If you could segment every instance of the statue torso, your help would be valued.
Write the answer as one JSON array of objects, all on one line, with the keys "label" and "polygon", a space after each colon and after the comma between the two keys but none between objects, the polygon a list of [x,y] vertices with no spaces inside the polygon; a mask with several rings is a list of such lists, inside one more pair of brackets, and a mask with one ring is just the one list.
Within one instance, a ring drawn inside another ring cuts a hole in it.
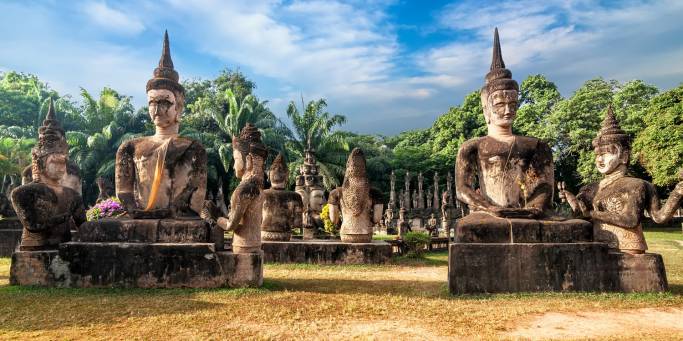
[{"label": "statue torso", "polygon": [[539,153],[549,150],[546,144],[533,137],[516,136],[512,143],[508,143],[486,136],[473,141],[476,152],[476,162],[479,172],[478,176],[481,194],[493,203],[502,207],[520,208],[527,206],[527,200],[542,183],[550,183],[551,189],[553,180],[552,167],[552,156],[544,152],[546,160],[539,159]]},{"label": "statue torso", "polygon": [[246,181],[242,181],[235,190],[231,197],[231,207],[234,208],[238,205],[247,205],[238,228],[234,231],[233,238],[233,252],[236,252],[235,248],[239,248],[246,252],[250,252],[260,250],[261,244],[261,236],[260,234],[262,222],[262,214],[264,198],[263,192],[256,182]]},{"label": "statue torso", "polygon": [[261,229],[264,231],[285,232],[291,231],[296,220],[295,214],[301,213],[303,205],[301,196],[295,192],[284,190],[272,189],[263,190],[263,205]]}]

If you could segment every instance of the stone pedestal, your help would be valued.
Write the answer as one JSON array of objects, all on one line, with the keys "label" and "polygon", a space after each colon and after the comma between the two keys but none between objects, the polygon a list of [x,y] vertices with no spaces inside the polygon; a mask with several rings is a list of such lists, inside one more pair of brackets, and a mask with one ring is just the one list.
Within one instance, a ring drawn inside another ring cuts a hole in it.
[{"label": "stone pedestal", "polygon": [[295,240],[287,242],[267,241],[262,242],[262,248],[264,252],[264,262],[285,263],[333,264],[382,264],[387,262],[391,258],[392,252],[391,245],[383,241],[373,241],[369,243],[345,243],[340,241],[328,240],[316,240],[298,241]]},{"label": "stone pedestal", "polygon": [[555,291],[581,291],[594,292],[607,291],[630,292],[657,292],[667,290],[667,280],[661,256],[656,254],[633,255],[609,251],[607,244],[593,242],[592,225],[588,222],[581,220],[551,221],[523,219],[503,219],[480,213],[473,213],[457,222],[455,240],[449,247],[449,291],[454,294]]},{"label": "stone pedestal", "polygon": [[59,244],[59,250],[43,251],[21,251],[13,253],[9,283],[17,285],[33,285],[53,287],[84,287],[199,288],[261,286],[263,279],[263,253],[239,254],[223,250],[224,239],[222,230],[210,228],[205,222],[199,219],[160,220],[156,219],[104,219],[99,221],[83,223],[79,228],[78,241]]},{"label": "stone pedestal", "polygon": [[17,217],[13,217],[11,218],[3,218],[0,222],[0,257],[10,257],[20,242],[22,233],[22,226]]},{"label": "stone pedestal", "polygon": [[152,288],[173,288],[256,287],[262,285],[263,275],[263,253],[235,254],[225,251],[216,252],[213,243],[96,243],[70,242],[61,244],[59,250],[43,251],[21,251],[13,253],[11,269],[10,283],[14,285],[32,285],[52,287],[125,287]]}]

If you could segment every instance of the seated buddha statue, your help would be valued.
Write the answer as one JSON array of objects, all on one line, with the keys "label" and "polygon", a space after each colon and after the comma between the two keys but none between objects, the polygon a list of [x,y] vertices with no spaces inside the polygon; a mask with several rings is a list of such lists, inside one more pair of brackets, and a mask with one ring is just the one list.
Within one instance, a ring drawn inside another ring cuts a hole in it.
[{"label": "seated buddha statue", "polygon": [[[554,168],[551,149],[548,144],[536,138],[512,134],[512,126],[517,113],[519,88],[503,61],[497,27],[494,33],[493,56],[490,70],[485,78],[485,84],[481,90],[481,101],[488,132],[486,136],[470,139],[460,147],[456,161],[456,176],[457,198],[468,206],[472,213],[457,222],[456,241],[472,242],[483,241],[515,241],[513,230],[528,230],[519,242],[529,238],[538,238],[539,220],[546,218],[551,206],[554,184]],[[579,224],[585,228],[586,222],[576,221],[563,224]]]},{"label": "seated buddha statue", "polygon": [[303,202],[301,197],[298,193],[286,190],[286,186],[289,173],[287,165],[281,152],[275,159],[272,164],[269,173],[269,177],[271,184],[271,188],[263,191],[264,200],[263,205],[261,229],[261,239],[267,241],[288,241],[291,239],[292,229],[302,225],[302,218]]},{"label": "seated buddha statue", "polygon": [[155,126],[155,135],[133,139],[121,144],[116,155],[115,181],[116,193],[131,218],[151,218],[198,217],[202,209],[206,193],[207,173],[207,154],[200,142],[186,137],[179,136],[179,128],[180,116],[183,110],[185,96],[184,89],[178,81],[180,76],[174,69],[169,47],[168,34],[165,33],[162,53],[158,66],[153,73],[153,78],[148,81],[146,87],[150,117]]},{"label": "seated buddha statue", "polygon": [[81,224],[85,221],[85,212],[80,194],[71,188],[63,185],[61,181],[67,171],[68,155],[68,148],[63,129],[55,115],[51,99],[47,116],[39,130],[38,142],[32,151],[32,181],[13,190],[11,194],[12,203],[23,229],[20,247],[20,251],[31,251],[56,249],[60,243],[71,240],[70,230]]},{"label": "seated buddha statue", "polygon": [[560,197],[566,199],[575,213],[593,221],[595,241],[607,243],[610,249],[632,254],[641,254],[648,250],[642,228],[642,223],[646,210],[654,222],[662,224],[668,222],[680,205],[683,194],[683,182],[679,182],[663,206],[661,206],[657,191],[651,183],[628,175],[627,170],[630,158],[630,136],[621,129],[610,106],[597,136],[592,142],[596,156],[595,163],[598,171],[605,176],[602,180],[582,187],[576,196],[566,190],[563,183],[559,183]]}]

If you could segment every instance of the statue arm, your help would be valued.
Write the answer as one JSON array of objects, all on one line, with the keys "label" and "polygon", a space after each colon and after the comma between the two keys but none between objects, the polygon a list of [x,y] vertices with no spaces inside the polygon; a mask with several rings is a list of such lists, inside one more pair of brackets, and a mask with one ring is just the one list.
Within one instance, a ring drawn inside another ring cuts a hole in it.
[{"label": "statue arm", "polygon": [[118,149],[116,155],[115,180],[116,195],[123,204],[127,212],[131,212],[137,209],[137,207],[134,196],[135,168],[133,158],[134,149],[132,144],[129,141],[122,144]]},{"label": "statue arm", "polygon": [[532,159],[531,165],[539,178],[534,181],[525,181],[529,184],[533,184],[533,187],[528,189],[529,193],[526,202],[526,207],[540,210],[541,212],[549,208],[552,200],[554,185],[554,166],[552,160],[552,152],[550,148],[546,143],[539,141],[536,150]]},{"label": "statue arm", "polygon": [[86,220],[86,210],[85,210],[82,198],[79,194],[75,193],[74,197],[72,213],[71,215],[77,227],[84,223]]},{"label": "statue arm", "polygon": [[673,216],[675,212],[680,206],[683,195],[683,182],[679,182],[671,193],[664,205],[660,209],[660,202],[656,190],[652,184],[647,183],[647,187],[649,194],[649,206],[648,210],[652,218],[656,223],[661,224],[669,222]]},{"label": "statue arm", "polygon": [[482,210],[491,211],[495,206],[487,200],[480,194],[476,192],[473,186],[474,181],[477,175],[477,141],[470,140],[465,142],[461,147],[458,152],[455,171],[456,175],[457,199],[470,206],[471,210]]},{"label": "statue arm", "polygon": [[207,155],[205,150],[199,142],[194,141],[188,151],[191,156],[191,163],[193,166],[192,170],[188,175],[191,179],[187,185],[195,189],[190,198],[190,208],[198,214],[200,213],[206,196],[207,172]]}]

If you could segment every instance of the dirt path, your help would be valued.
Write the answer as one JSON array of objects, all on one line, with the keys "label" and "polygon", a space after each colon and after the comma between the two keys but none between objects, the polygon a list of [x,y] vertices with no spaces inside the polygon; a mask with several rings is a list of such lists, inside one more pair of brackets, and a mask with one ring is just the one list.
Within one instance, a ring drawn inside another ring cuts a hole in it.
[{"label": "dirt path", "polygon": [[521,324],[519,328],[505,335],[506,337],[530,339],[562,339],[591,338],[644,335],[652,333],[662,334],[671,333],[683,334],[683,309],[678,308],[662,309],[648,308],[628,311],[600,312],[560,313],[547,313]]}]

